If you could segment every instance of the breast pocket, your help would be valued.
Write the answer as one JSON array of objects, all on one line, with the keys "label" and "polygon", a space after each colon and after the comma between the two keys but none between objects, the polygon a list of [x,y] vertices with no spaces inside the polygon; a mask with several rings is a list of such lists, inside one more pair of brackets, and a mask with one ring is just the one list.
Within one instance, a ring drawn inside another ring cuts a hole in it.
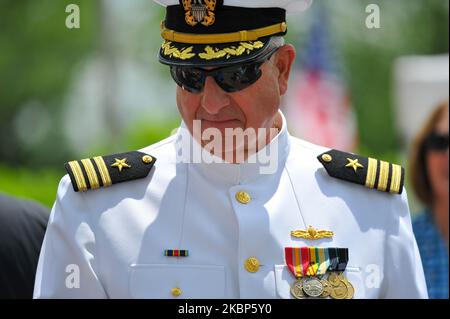
[{"label": "breast pocket", "polygon": [[129,290],[131,298],[142,299],[172,299],[176,298],[187,299],[219,299],[225,297],[225,268],[222,266],[155,264],[135,264],[130,266]]},{"label": "breast pocket", "polygon": [[[295,299],[291,294],[291,286],[296,280],[286,265],[275,265],[275,273],[276,289],[278,297],[285,299]],[[355,291],[354,295],[354,299],[362,299],[365,297],[363,280],[361,271],[359,267],[347,267],[347,268],[344,274],[348,280],[352,285]]]}]

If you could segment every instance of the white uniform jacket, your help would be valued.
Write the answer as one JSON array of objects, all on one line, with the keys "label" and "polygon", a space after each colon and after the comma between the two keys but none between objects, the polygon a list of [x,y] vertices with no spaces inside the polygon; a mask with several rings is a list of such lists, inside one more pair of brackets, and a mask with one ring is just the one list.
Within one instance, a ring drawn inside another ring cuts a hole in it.
[{"label": "white uniform jacket", "polygon": [[[180,133],[142,150],[158,159],[147,178],[114,185],[108,188],[75,194],[68,175],[61,180],[40,256],[35,285],[34,298],[174,298],[173,288],[178,288],[178,298],[291,298],[290,285],[296,280],[286,265],[284,248],[309,246],[349,248],[349,260],[345,275],[355,288],[355,298],[427,298],[427,292],[421,261],[412,229],[406,194],[392,195],[330,177],[316,157],[328,150],[290,136],[284,123],[282,130],[272,143],[261,152],[269,150],[270,158],[277,159],[276,168],[272,174],[261,174],[266,164],[252,162],[253,157],[244,164],[208,163],[213,157],[202,150],[203,161],[193,163],[191,155],[180,154],[180,146],[186,144]],[[309,226],[334,232],[333,238],[313,241],[291,237],[291,231],[305,229]],[[189,249],[189,257],[177,258],[163,256],[166,249]],[[255,257],[260,264],[258,272],[249,273],[244,266],[248,257]],[[252,198],[248,204],[241,204],[236,198],[236,192],[246,192]],[[194,151],[200,147],[190,137]]]}]

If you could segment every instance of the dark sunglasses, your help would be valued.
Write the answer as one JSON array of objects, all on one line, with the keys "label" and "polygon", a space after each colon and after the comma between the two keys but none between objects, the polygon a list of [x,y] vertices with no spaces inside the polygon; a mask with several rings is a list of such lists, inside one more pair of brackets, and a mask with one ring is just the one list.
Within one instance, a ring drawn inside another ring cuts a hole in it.
[{"label": "dark sunglasses", "polygon": [[447,151],[449,148],[449,135],[445,134],[431,133],[426,139],[424,144],[427,150],[430,150],[442,152]]},{"label": "dark sunglasses", "polygon": [[198,94],[203,91],[207,77],[213,77],[219,87],[228,93],[238,92],[250,86],[259,80],[262,75],[261,66],[272,57],[272,56],[279,48],[275,48],[267,54],[256,60],[249,63],[236,65],[209,70],[199,68],[180,66],[171,66],[170,70],[172,77],[178,86],[191,93]]}]

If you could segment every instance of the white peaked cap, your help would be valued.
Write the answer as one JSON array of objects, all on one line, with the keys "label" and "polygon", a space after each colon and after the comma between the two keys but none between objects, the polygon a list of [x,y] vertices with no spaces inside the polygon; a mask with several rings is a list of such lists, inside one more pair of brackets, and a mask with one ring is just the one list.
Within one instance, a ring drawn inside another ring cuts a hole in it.
[{"label": "white peaked cap", "polygon": [[[287,13],[292,13],[304,11],[308,9],[312,5],[313,0],[224,0],[224,6],[232,6],[252,8],[266,8],[275,7],[282,8],[286,9]],[[153,0],[157,3],[163,6],[179,5],[179,0]]]},{"label": "white peaked cap", "polygon": [[287,15],[307,10],[312,5],[312,0],[247,0],[243,1],[235,0],[153,0],[166,8],[166,15],[161,24],[161,35],[164,41],[160,51],[159,58],[161,63],[173,66],[219,67],[240,63],[249,63],[265,57],[276,49],[277,44],[276,37],[285,36],[288,30]]}]

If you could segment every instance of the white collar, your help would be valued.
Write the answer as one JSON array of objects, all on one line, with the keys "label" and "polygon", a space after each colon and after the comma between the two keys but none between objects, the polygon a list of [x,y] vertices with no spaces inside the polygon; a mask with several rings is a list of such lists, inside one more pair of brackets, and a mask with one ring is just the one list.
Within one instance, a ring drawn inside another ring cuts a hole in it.
[{"label": "white collar", "polygon": [[187,128],[186,124],[182,122],[175,139],[175,145],[177,153],[177,163],[186,163],[206,177],[229,186],[245,184],[277,173],[284,167],[290,148],[289,135],[286,120],[283,113],[280,111],[282,119],[282,129],[274,139],[267,145],[263,149],[249,157],[245,162],[238,164],[231,164],[205,150],[193,137]]}]

